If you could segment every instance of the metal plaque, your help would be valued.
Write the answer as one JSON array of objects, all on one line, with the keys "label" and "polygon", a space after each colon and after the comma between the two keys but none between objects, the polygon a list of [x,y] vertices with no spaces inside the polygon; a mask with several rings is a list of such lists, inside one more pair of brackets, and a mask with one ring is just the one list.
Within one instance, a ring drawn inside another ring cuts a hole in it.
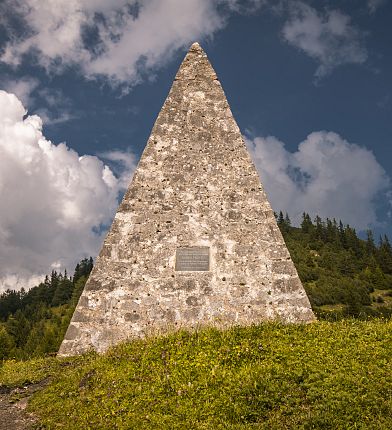
[{"label": "metal plaque", "polygon": [[176,252],[176,256],[175,271],[209,271],[210,259],[210,252],[209,247],[186,247],[182,248],[177,248]]}]

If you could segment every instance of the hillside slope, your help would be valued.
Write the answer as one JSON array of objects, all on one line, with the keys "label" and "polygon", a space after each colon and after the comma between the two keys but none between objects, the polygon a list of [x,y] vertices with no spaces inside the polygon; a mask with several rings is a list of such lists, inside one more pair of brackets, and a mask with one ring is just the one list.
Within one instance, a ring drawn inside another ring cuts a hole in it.
[{"label": "hillside slope", "polygon": [[45,358],[22,362],[7,361],[0,369],[0,388],[21,386],[50,377],[51,384],[31,397],[29,410],[34,412],[46,429],[205,429],[342,429],[367,428],[392,429],[392,322],[379,320],[367,321],[347,320],[338,322],[318,322],[307,325],[287,326],[272,324],[221,331],[209,329],[193,333],[181,332],[168,336],[120,345],[101,356],[92,354],[72,359]]},{"label": "hillside slope", "polygon": [[281,213],[277,217],[278,223],[298,272],[310,300],[313,309],[319,319],[326,319],[335,320],[347,317],[352,317],[364,319],[374,317],[390,317],[392,313],[392,247],[387,237],[381,237],[376,245],[371,231],[367,231],[367,240],[362,240],[357,235],[355,229],[334,220],[327,219],[323,221],[318,217],[312,222],[308,214],[304,213],[302,222],[299,228],[292,227],[288,216]]},{"label": "hillside slope", "polygon": [[[370,230],[366,240],[361,240],[350,226],[328,219],[323,221],[317,216],[313,222],[305,213],[300,228],[292,227],[288,216],[279,213],[277,220],[315,313],[319,319],[336,320],[348,317],[364,319],[382,317],[390,317],[392,313],[392,248],[387,237],[381,238],[377,245]],[[0,360],[8,358],[24,359],[41,356],[57,352],[77,302],[93,264],[92,258],[82,260],[76,267],[72,277],[54,272],[40,284],[28,291],[8,291],[0,295]]]}]

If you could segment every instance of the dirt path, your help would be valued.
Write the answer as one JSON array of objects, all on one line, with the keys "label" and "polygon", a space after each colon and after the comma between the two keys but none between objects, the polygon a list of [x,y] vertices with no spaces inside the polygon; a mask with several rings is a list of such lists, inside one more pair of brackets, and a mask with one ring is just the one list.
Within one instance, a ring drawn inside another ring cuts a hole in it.
[{"label": "dirt path", "polygon": [[29,430],[37,427],[38,421],[34,416],[26,411],[28,400],[33,393],[42,388],[50,381],[48,380],[44,380],[36,384],[32,384],[21,388],[9,389],[5,387],[0,387],[0,430]]},{"label": "dirt path", "polygon": [[27,404],[27,398],[23,399],[15,404],[10,403],[11,400],[9,395],[4,395],[0,395],[0,430],[21,430],[32,429],[33,425],[36,421],[33,417],[24,410]]}]

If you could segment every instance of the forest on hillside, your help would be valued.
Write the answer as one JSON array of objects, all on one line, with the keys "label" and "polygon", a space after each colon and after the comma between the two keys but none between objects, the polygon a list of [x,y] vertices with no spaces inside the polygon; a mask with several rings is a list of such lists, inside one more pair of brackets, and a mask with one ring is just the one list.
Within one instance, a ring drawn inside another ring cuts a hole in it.
[{"label": "forest on hillside", "polygon": [[[360,239],[353,228],[335,220],[317,218],[313,220],[304,212],[301,226],[293,227],[287,214],[279,213],[276,218],[313,308],[319,319],[338,320],[345,318],[356,318],[365,319],[377,317],[390,317],[392,313],[392,248],[387,236],[381,237],[376,242],[371,231],[367,231],[367,240]],[[24,359],[56,353],[62,340],[77,302],[93,265],[92,257],[81,261],[76,267],[72,276],[54,271],[41,283],[32,289],[19,291],[9,290],[0,295],[0,360],[11,358]]]},{"label": "forest on hillside", "polygon": [[380,237],[376,244],[371,230],[367,230],[367,239],[363,240],[359,238],[354,228],[332,219],[323,220],[318,216],[312,221],[309,215],[304,212],[300,228],[292,227],[289,217],[279,213],[277,221],[303,284],[310,300],[312,307],[319,319],[337,320],[346,317],[364,318],[381,317],[390,317],[392,313],[392,249],[388,236]]},{"label": "forest on hillside", "polygon": [[43,282],[27,291],[23,289],[19,291],[9,290],[0,295],[0,360],[9,358],[24,359],[52,354],[57,352],[89,274],[93,266],[93,258],[84,259],[76,266],[73,276],[69,277],[65,271],[64,275],[53,270],[50,276],[46,276]]}]

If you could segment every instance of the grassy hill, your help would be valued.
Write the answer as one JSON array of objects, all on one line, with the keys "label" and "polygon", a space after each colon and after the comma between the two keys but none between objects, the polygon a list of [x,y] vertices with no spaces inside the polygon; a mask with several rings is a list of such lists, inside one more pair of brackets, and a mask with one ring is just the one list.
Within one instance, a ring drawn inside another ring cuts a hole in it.
[{"label": "grassy hill", "polygon": [[363,321],[355,320],[344,320],[337,322],[318,322],[301,326],[272,324],[221,331],[209,329],[192,333],[182,332],[163,337],[119,345],[104,355],[89,354],[71,359],[42,358],[23,362],[6,361],[0,369],[0,391],[10,387],[23,386],[50,377],[50,383],[30,399],[29,410],[34,412],[46,429],[294,429],[392,429],[392,321],[382,320]]},{"label": "grassy hill", "polygon": [[72,277],[54,272],[39,285],[28,291],[8,291],[0,296],[0,404],[10,399],[14,402],[38,389],[29,400],[29,409],[38,417],[41,427],[47,429],[330,429],[392,429],[392,248],[386,236],[375,243],[370,231],[365,241],[359,238],[354,229],[332,220],[311,219],[306,213],[300,227],[291,227],[289,217],[279,213],[277,220],[314,310],[320,321],[308,325],[290,326],[268,323],[258,326],[222,331],[207,329],[192,333],[180,332],[167,336],[119,345],[100,357],[92,353],[77,358],[59,359],[52,356],[58,348],[92,266],[92,259],[86,259],[78,264]]}]

